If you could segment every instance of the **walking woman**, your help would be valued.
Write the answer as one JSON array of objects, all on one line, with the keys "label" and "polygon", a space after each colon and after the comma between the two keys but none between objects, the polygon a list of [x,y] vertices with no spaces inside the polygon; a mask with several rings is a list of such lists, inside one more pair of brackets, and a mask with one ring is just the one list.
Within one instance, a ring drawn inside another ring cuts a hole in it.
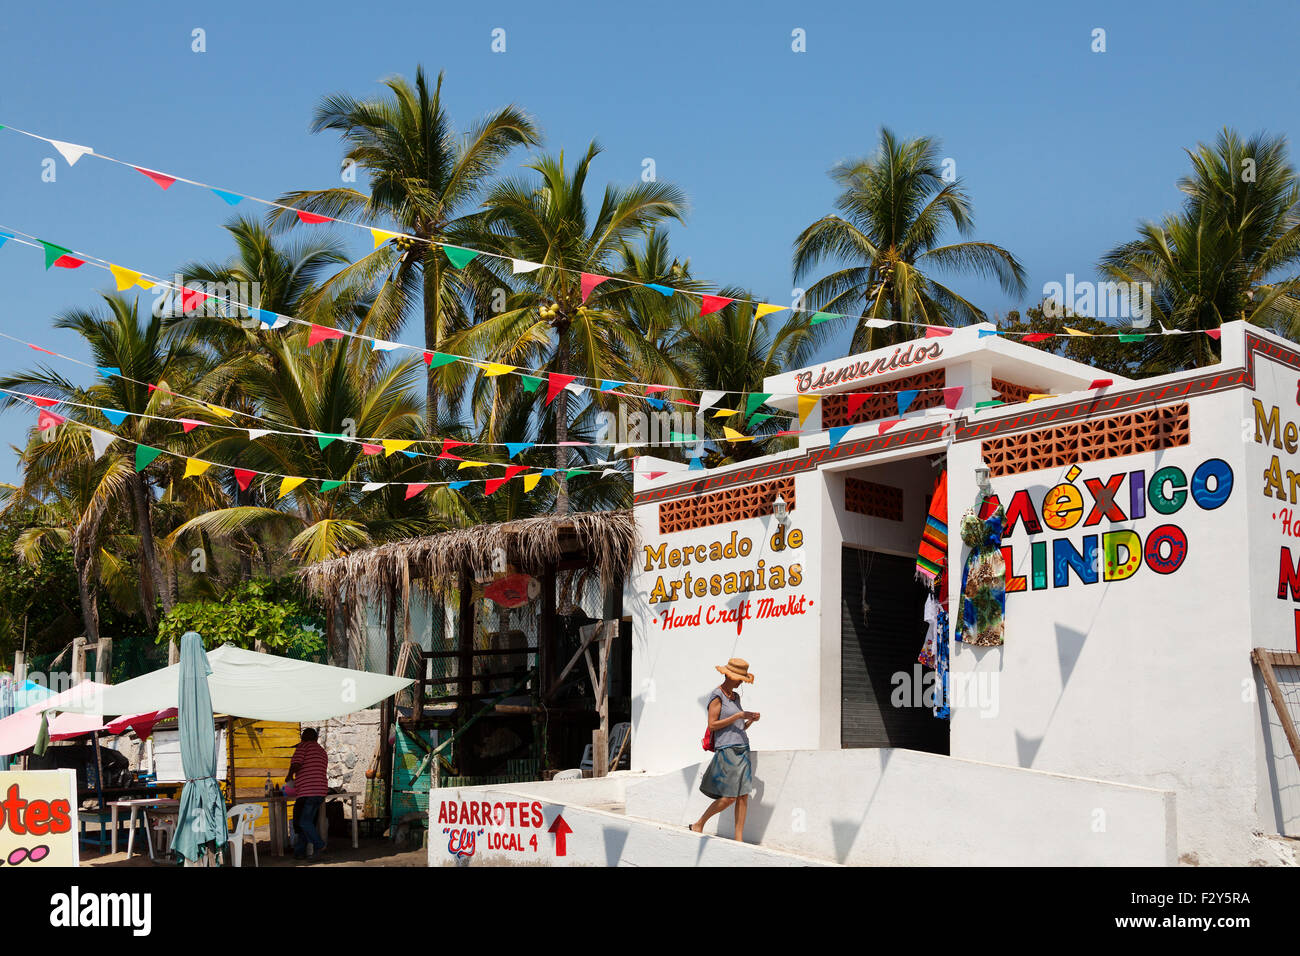
[{"label": "walking woman", "polygon": [[708,700],[708,729],[711,734],[715,754],[700,784],[700,791],[714,799],[697,822],[689,826],[693,832],[701,833],[709,818],[735,804],[735,840],[742,841],[749,793],[752,788],[752,781],[747,728],[761,717],[759,713],[743,711],[737,689],[740,683],[752,683],[755,677],[748,672],[748,662],[733,657],[727,664],[715,667],[724,677],[722,684],[713,690]]}]

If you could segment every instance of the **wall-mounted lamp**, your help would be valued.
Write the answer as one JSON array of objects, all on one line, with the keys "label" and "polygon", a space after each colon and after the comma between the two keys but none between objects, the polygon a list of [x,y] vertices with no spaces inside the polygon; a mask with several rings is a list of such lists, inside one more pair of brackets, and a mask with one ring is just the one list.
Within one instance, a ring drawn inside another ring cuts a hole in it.
[{"label": "wall-mounted lamp", "polygon": [[977,486],[980,492],[986,496],[991,493],[990,470],[987,466],[981,465],[975,469],[975,477]]},{"label": "wall-mounted lamp", "polygon": [[788,521],[788,506],[783,497],[778,494],[773,503],[773,513],[778,524],[783,525]]}]

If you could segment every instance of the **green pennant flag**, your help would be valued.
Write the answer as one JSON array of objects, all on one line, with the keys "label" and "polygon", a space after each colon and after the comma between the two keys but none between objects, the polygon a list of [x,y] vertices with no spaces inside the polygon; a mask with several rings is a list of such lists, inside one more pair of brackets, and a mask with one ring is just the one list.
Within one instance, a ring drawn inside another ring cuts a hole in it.
[{"label": "green pennant flag", "polygon": [[462,269],[472,261],[478,255],[477,251],[451,246],[442,246],[443,250],[450,262],[458,269]]},{"label": "green pennant flag", "polygon": [[332,480],[328,481],[322,481],[320,490],[323,492],[330,491],[343,485],[344,481],[337,481]]},{"label": "green pennant flag", "polygon": [[1134,333],[1124,334],[1122,333],[1117,336],[1120,343],[1129,343],[1140,342],[1144,340],[1147,335],[1144,333]]},{"label": "green pennant flag", "polygon": [[39,239],[44,249],[45,257],[45,267],[48,271],[58,259],[65,255],[72,255],[71,250]]},{"label": "green pennant flag", "polygon": [[589,473],[588,471],[581,469],[574,468],[566,471],[565,476],[566,479],[571,478],[577,475],[584,475]]},{"label": "green pennant flag", "polygon": [[534,392],[539,388],[543,381],[541,377],[528,375],[520,375],[524,389],[528,392]]},{"label": "green pennant flag", "polygon": [[747,419],[771,397],[771,393],[757,393],[746,396],[746,417]]},{"label": "green pennant flag", "polygon": [[760,425],[765,421],[774,417],[774,415],[766,413],[756,413],[749,420],[749,425],[752,427],[756,427]]},{"label": "green pennant flag", "polygon": [[989,400],[989,401],[976,402],[976,409],[998,406],[1004,404],[1001,400]]},{"label": "green pennant flag", "polygon": [[135,452],[135,469],[138,473],[143,470],[161,454],[163,450],[147,446],[137,444]]},{"label": "green pennant flag", "polygon": [[694,442],[699,441],[698,436],[692,433],[684,433],[673,431],[670,434],[670,440],[674,442],[682,441],[683,442]]},{"label": "green pennant flag", "polygon": [[317,438],[319,447],[322,451],[330,444],[344,436],[340,434],[317,433]]},{"label": "green pennant flag", "polygon": [[[457,361],[456,356],[435,352],[431,354],[431,357],[425,358],[430,369],[446,366]],[[430,354],[426,352],[426,357]]]},{"label": "green pennant flag", "polygon": [[833,319],[843,317],[839,315],[825,312],[817,312],[811,317],[809,324],[814,325]]}]

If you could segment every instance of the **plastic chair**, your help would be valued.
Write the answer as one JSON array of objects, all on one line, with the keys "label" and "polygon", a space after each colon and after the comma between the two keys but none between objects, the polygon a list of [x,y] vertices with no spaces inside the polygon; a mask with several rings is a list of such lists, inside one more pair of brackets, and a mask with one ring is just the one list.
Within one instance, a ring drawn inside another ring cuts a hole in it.
[{"label": "plastic chair", "polygon": [[262,808],[255,804],[242,804],[231,808],[227,813],[228,825],[233,821],[236,825],[234,832],[230,834],[229,843],[233,867],[242,867],[242,858],[243,846],[246,841],[252,843],[255,867],[259,867],[257,844],[256,822],[262,813]]},{"label": "plastic chair", "polygon": [[553,781],[559,781],[583,779],[583,774],[581,769],[567,769],[554,774]]}]

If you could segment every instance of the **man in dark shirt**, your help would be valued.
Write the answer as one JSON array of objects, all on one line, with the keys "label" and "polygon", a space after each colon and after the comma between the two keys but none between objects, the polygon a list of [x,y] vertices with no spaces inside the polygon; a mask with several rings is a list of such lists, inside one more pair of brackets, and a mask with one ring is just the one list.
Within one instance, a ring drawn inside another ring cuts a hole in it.
[{"label": "man in dark shirt", "polygon": [[284,784],[294,782],[295,798],[293,815],[295,824],[294,859],[305,859],[308,840],[313,845],[315,855],[319,857],[327,845],[318,830],[317,822],[321,805],[328,792],[327,772],[328,758],[325,750],[319,744],[317,731],[310,727],[302,730],[301,741],[295,749]]}]

